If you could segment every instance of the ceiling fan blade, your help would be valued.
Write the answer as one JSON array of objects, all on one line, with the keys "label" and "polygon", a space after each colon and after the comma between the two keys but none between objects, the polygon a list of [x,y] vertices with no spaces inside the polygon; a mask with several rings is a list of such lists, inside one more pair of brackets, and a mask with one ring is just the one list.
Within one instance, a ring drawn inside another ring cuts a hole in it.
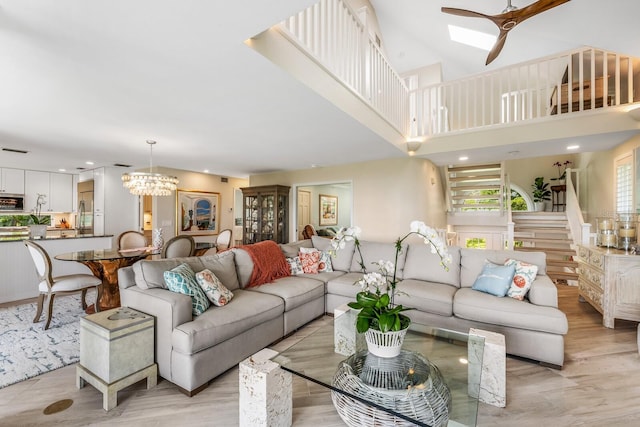
[{"label": "ceiling fan blade", "polygon": [[471,17],[491,19],[493,18],[492,16],[483,14],[479,12],[472,11],[464,9],[453,8],[447,7],[442,7],[441,10],[442,12],[454,15],[467,17]]},{"label": "ceiling fan blade", "polygon": [[570,1],[571,0],[539,0],[521,9],[514,10],[514,11],[505,13],[498,16],[509,16],[514,19],[519,23],[529,18]]},{"label": "ceiling fan blade", "polygon": [[491,51],[489,53],[485,65],[489,65],[500,53],[503,48],[507,38],[508,30],[501,30],[498,38]]}]

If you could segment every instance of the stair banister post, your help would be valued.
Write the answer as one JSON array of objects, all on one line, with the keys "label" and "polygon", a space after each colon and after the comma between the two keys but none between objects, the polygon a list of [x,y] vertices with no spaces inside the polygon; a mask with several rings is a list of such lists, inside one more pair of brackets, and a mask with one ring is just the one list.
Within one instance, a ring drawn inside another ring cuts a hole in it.
[{"label": "stair banister post", "polygon": [[507,250],[513,250],[514,246],[514,230],[515,224],[512,220],[507,223],[507,236],[506,242]]},{"label": "stair banister post", "polygon": [[590,245],[591,233],[591,224],[589,223],[584,223],[582,224],[581,235],[581,243],[584,245]]}]

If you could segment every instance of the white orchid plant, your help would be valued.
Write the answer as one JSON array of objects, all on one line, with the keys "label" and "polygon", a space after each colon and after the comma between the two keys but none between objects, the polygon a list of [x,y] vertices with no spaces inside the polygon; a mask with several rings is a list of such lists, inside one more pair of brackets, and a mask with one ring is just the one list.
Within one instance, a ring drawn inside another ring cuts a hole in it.
[{"label": "white orchid plant", "polygon": [[345,248],[347,242],[353,240],[360,259],[359,264],[364,274],[362,278],[354,283],[362,286],[356,297],[356,301],[348,304],[351,308],[360,310],[357,317],[356,328],[358,332],[363,333],[370,328],[384,332],[401,330],[409,326],[410,319],[400,313],[411,309],[393,303],[399,281],[397,277],[397,265],[399,256],[403,249],[402,244],[410,235],[416,235],[423,239],[425,244],[430,245],[432,253],[437,254],[440,258],[440,265],[448,272],[448,266],[451,262],[451,256],[442,240],[434,229],[426,225],[421,221],[413,221],[410,225],[410,231],[395,241],[395,262],[381,260],[372,263],[378,267],[376,272],[366,273],[366,269],[360,248],[359,236],[362,230],[358,227],[343,228],[331,241],[331,252],[334,256],[338,251]]}]

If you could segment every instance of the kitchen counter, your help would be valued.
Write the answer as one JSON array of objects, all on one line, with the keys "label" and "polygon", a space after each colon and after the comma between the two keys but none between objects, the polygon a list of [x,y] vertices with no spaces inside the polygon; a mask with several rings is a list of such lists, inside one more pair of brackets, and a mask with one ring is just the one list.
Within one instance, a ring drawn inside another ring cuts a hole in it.
[{"label": "kitchen counter", "polygon": [[[33,261],[24,243],[28,236],[4,236],[0,243],[0,272],[0,303],[22,300],[36,297],[38,293],[38,279]],[[87,250],[112,249],[114,240],[112,235],[90,235],[86,234],[73,237],[48,237],[33,240],[43,247],[49,255],[52,263],[53,275],[57,276],[80,273],[87,274],[92,274],[88,267],[78,262],[61,261],[54,259],[57,254]]]}]

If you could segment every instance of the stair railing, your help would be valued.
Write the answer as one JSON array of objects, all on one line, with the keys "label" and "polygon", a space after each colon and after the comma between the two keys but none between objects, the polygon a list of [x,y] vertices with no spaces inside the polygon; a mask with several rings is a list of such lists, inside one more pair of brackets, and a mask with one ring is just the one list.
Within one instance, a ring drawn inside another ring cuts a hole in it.
[{"label": "stair railing", "polygon": [[574,245],[581,244],[588,245],[590,240],[591,228],[591,224],[584,222],[583,216],[581,211],[572,176],[576,171],[567,167],[566,174],[565,210],[568,223],[571,233],[573,239]]}]

